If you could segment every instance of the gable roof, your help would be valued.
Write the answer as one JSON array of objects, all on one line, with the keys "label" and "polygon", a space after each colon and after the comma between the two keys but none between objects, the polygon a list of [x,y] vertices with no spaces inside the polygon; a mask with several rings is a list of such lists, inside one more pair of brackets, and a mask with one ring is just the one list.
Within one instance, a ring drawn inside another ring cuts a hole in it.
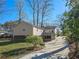
[{"label": "gable roof", "polygon": [[[11,30],[12,30],[17,27],[20,23],[25,23],[33,27],[35,27],[39,29],[43,29],[41,27],[35,26],[28,22],[21,20],[22,21],[15,23],[11,23],[9,26],[9,24],[6,26],[3,27]],[[15,20],[14,22],[16,22]]]},{"label": "gable roof", "polygon": [[[12,22],[5,23],[3,27],[6,28],[15,28],[20,22],[16,21],[12,21]],[[26,21],[21,21],[21,22],[25,22]]]},{"label": "gable roof", "polygon": [[22,22],[27,24],[31,26],[39,29],[43,29],[43,28],[33,25],[30,23],[25,21],[21,21],[22,24]]},{"label": "gable roof", "polygon": [[[4,26],[5,29],[9,29],[12,30],[17,27],[20,23],[25,23],[33,27],[37,27],[36,28],[44,30],[45,29],[55,29],[56,27],[57,26],[52,26],[40,27],[33,25],[30,23],[23,20],[19,21],[21,22],[16,21],[18,22],[14,21],[14,23],[12,23],[6,26]],[[16,22],[16,23],[15,24],[15,22]]]}]

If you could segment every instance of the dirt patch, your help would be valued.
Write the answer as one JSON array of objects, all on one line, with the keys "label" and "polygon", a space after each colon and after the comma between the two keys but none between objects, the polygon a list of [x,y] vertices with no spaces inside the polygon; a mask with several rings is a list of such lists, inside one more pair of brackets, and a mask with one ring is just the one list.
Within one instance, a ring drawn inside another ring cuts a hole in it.
[{"label": "dirt patch", "polygon": [[70,49],[69,55],[69,59],[79,59],[79,50],[77,50],[76,43],[74,42],[71,44],[69,44],[69,51]]}]

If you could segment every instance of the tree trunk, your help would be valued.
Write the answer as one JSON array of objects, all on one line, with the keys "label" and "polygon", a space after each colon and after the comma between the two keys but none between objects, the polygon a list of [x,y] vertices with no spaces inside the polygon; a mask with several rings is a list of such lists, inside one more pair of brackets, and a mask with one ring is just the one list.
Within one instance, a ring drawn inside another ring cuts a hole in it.
[{"label": "tree trunk", "polygon": [[37,27],[39,23],[39,10],[40,12],[39,8],[40,10],[39,5],[39,1],[37,0]]},{"label": "tree trunk", "polygon": [[35,12],[33,10],[33,25],[35,25]]},{"label": "tree trunk", "polygon": [[41,27],[43,27],[43,14],[42,16]]}]

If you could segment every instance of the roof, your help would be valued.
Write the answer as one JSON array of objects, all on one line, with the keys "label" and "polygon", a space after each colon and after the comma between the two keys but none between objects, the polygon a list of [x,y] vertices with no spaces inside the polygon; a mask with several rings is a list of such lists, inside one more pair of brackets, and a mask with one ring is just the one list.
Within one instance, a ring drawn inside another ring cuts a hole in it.
[{"label": "roof", "polygon": [[[5,30],[6,28],[12,30],[13,29],[21,23],[23,22],[28,24],[33,27],[35,27],[39,29],[44,29],[42,30],[47,29],[55,29],[56,27],[57,26],[52,26],[40,27],[33,25],[30,23],[23,20],[21,20],[21,22],[16,21],[18,22],[14,21],[14,23],[9,24],[11,25],[4,26]],[[16,23],[15,24],[15,22],[16,22]]]},{"label": "roof", "polygon": [[[17,23],[13,23],[9,25],[3,27],[9,29],[11,29],[9,30],[13,29],[21,23],[23,22],[33,27],[35,27],[41,29],[43,28],[36,26],[35,26],[28,22],[21,20],[21,22]],[[15,21],[14,20],[14,22],[15,22]]]},{"label": "roof", "polygon": [[24,22],[32,26],[33,27],[35,27],[39,29],[44,29],[38,26],[32,25],[31,23],[24,21],[20,21],[23,22]]},{"label": "roof", "polygon": [[47,26],[43,28],[47,29],[55,29],[57,27],[55,26]]},{"label": "roof", "polygon": [[35,27],[39,29],[44,29],[44,28],[32,25],[34,26],[32,27]]}]

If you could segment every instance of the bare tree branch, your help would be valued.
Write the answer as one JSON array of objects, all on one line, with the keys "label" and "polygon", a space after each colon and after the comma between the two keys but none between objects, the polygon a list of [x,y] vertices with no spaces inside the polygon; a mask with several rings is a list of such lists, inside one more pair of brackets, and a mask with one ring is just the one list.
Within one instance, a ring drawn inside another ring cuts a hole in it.
[{"label": "bare tree branch", "polygon": [[0,13],[1,15],[4,11],[5,7],[4,8],[6,1],[7,0],[0,0]]},{"label": "bare tree branch", "polygon": [[33,25],[35,25],[36,21],[35,23],[35,19],[36,7],[36,0],[27,0],[27,1],[29,4],[33,12],[32,15],[33,13]]},{"label": "bare tree branch", "polygon": [[19,22],[23,19],[24,15],[23,16],[24,10],[23,11],[24,4],[24,0],[17,0],[16,3],[16,8],[18,12]]},{"label": "bare tree branch", "polygon": [[41,27],[45,24],[42,23],[44,23],[44,19],[46,16],[47,14],[48,16],[48,13],[51,8],[49,7],[53,4],[49,3],[52,1],[50,0],[43,0],[42,11],[41,15],[42,14]]},{"label": "bare tree branch", "polygon": [[39,24],[41,19],[41,26],[43,26],[44,19],[45,19],[48,14],[50,9],[51,9],[50,6],[52,5],[51,2],[53,0],[27,0],[27,1],[29,4],[33,12],[33,25],[36,25],[36,23],[38,27]]}]

